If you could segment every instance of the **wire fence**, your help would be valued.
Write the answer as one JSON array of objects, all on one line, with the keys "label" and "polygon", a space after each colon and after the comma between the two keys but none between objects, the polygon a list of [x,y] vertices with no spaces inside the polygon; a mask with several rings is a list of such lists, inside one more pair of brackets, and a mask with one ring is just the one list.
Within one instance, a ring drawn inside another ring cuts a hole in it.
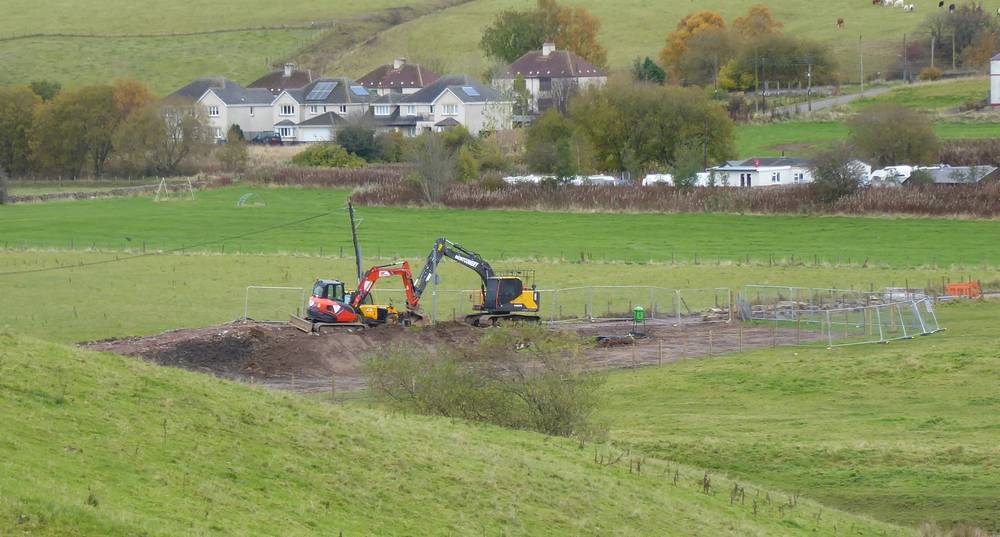
[{"label": "wire fence", "polygon": [[891,341],[929,335],[942,330],[934,309],[934,300],[921,290],[904,288],[886,288],[878,292],[834,289],[770,286],[745,286],[738,295],[735,318],[740,321],[755,323],[771,323],[779,329],[795,330],[797,341],[809,341],[809,345],[824,344],[829,347],[876,343],[886,343]]},{"label": "wire fence", "polygon": [[[641,307],[647,322],[678,327],[719,323],[739,327],[770,326],[772,340],[780,340],[792,345],[831,347],[888,342],[933,334],[942,330],[934,308],[935,299],[920,289],[893,287],[868,291],[844,289],[759,285],[747,285],[736,291],[730,288],[681,289],[652,286],[587,286],[540,290],[540,318],[550,324],[631,320],[634,308]],[[304,311],[306,289],[293,287],[247,286],[243,317],[265,322],[287,320],[289,314],[301,315]],[[479,289],[432,289],[421,297],[424,318],[431,323],[459,320],[472,311],[481,296]],[[374,303],[394,305],[402,310],[406,303],[403,289],[376,289],[372,294]]]}]

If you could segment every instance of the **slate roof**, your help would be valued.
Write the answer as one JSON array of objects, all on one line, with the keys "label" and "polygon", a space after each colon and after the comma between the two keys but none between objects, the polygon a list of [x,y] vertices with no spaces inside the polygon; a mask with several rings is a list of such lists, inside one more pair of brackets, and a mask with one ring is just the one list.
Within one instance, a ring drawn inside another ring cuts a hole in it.
[{"label": "slate roof", "polygon": [[275,124],[275,126],[295,126],[295,124],[292,120],[285,119]]},{"label": "slate roof", "polygon": [[311,71],[301,70],[292,70],[290,76],[285,76],[284,68],[269,73],[249,84],[247,88],[267,89],[274,95],[280,94],[282,90],[295,89],[300,89],[312,82],[312,75]]},{"label": "slate roof", "polygon": [[546,55],[541,51],[532,51],[524,54],[504,70],[497,78],[513,79],[518,75],[528,78],[535,78],[539,77],[552,78],[601,77],[607,76],[606,72],[593,65],[574,53],[567,50],[555,50]]},{"label": "slate roof", "polygon": [[[446,90],[450,90],[461,100],[466,103],[477,103],[500,100],[500,94],[494,89],[467,75],[447,75],[439,78],[433,83],[412,94],[402,96],[401,103],[408,103],[431,104]],[[470,88],[479,95],[470,95],[464,88]]]},{"label": "slate roof", "polygon": [[274,96],[270,91],[263,89],[248,89],[230,80],[223,78],[199,78],[171,94],[169,97],[189,99],[195,101],[202,97],[207,91],[212,90],[222,101],[228,105],[250,104],[269,105],[273,102]]},{"label": "slate roof", "polygon": [[977,183],[989,176],[999,169],[992,166],[943,166],[938,168],[922,168],[918,170],[914,170],[914,174],[921,172],[927,174],[932,179],[934,184],[952,184]]},{"label": "slate roof", "polygon": [[438,79],[439,75],[418,64],[404,63],[400,68],[396,69],[393,64],[381,65],[356,81],[359,85],[372,89],[378,88],[399,89],[421,88],[432,83]]},{"label": "slate roof", "polygon": [[190,83],[172,93],[167,97],[178,97],[193,100],[198,100],[209,88],[224,88],[229,85],[240,86],[236,83],[223,77],[203,77],[196,79]]},{"label": "slate roof", "polygon": [[[285,91],[300,103],[308,105],[371,103],[375,99],[366,91],[364,95],[355,94],[351,87],[361,87],[354,81],[345,77],[336,77],[332,78],[322,78],[315,80],[301,89]],[[319,84],[325,82],[335,82],[336,84],[332,90],[325,98],[319,99],[308,99],[310,93]]]},{"label": "slate roof", "polygon": [[449,127],[461,125],[458,121],[452,117],[448,117],[436,123],[434,126],[439,127]]},{"label": "slate roof", "polygon": [[307,120],[300,122],[297,126],[304,127],[312,127],[333,126],[346,124],[347,120],[343,118],[334,112],[327,112]]}]

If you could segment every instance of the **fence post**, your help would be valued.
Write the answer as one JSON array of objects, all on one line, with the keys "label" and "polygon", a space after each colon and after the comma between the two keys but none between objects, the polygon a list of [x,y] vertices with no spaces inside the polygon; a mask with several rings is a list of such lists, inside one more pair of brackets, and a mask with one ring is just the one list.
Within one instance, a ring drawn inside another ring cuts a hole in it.
[{"label": "fence post", "polygon": [[588,290],[587,315],[588,321],[593,322],[593,286],[588,286],[587,290]]},{"label": "fence post", "polygon": [[674,303],[677,326],[679,326],[682,324],[681,315],[681,297],[680,290],[675,289],[675,299]]},{"label": "fence post", "polygon": [[832,343],[832,325],[830,311],[826,309],[826,318],[828,329],[828,348],[832,348],[833,344]]},{"label": "fence post", "polygon": [[245,304],[244,311],[243,322],[246,322],[248,314],[248,308],[249,294],[250,286],[247,286],[245,292]]},{"label": "fence post", "polygon": [[880,309],[880,305],[875,305],[876,322],[878,323],[879,333],[880,338],[878,343],[885,343],[884,333],[881,320]]},{"label": "fence post", "polygon": [[649,291],[649,302],[648,307],[650,310],[650,318],[655,320],[655,313],[654,292],[654,288],[650,286]]},{"label": "fence post", "polygon": [[910,337],[907,332],[904,318],[902,314],[902,309],[897,303],[897,308],[898,314],[900,321],[901,326],[904,335],[904,339],[909,339]]}]

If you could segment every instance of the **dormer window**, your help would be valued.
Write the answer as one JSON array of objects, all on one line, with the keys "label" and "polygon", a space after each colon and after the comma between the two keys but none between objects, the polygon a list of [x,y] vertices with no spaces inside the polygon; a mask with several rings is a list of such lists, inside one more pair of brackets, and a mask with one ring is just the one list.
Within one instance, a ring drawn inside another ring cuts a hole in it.
[{"label": "dormer window", "polygon": [[386,116],[390,115],[390,107],[386,105],[378,105],[374,107],[375,112],[374,112],[376,116]]}]

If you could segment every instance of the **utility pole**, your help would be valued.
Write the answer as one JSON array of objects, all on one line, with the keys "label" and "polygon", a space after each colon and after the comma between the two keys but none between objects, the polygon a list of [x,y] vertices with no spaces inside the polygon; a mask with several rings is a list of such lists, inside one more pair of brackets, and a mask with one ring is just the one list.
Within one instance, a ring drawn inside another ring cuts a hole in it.
[{"label": "utility pole", "polygon": [[908,65],[907,60],[908,60],[907,47],[906,35],[904,32],[903,37],[903,73],[904,81],[908,83],[909,81]]},{"label": "utility pole", "polygon": [[952,71],[956,71],[956,56],[955,39],[955,35],[953,32],[952,39]]},{"label": "utility pole", "polygon": [[812,110],[811,87],[811,61],[807,68],[807,93],[808,111],[811,112]]},{"label": "utility pole", "polygon": [[361,251],[356,230],[355,215],[353,204],[349,202],[348,207],[350,218],[351,227],[353,244],[355,252],[356,266],[358,280],[360,284],[363,275]]},{"label": "utility pole", "polygon": [[863,51],[863,46],[862,37],[859,33],[859,54],[860,88],[860,93],[863,98],[864,95],[864,74]]},{"label": "utility pole", "polygon": [[931,49],[931,66],[930,64],[931,69],[935,69],[935,59],[936,39],[936,35],[932,34]]}]

